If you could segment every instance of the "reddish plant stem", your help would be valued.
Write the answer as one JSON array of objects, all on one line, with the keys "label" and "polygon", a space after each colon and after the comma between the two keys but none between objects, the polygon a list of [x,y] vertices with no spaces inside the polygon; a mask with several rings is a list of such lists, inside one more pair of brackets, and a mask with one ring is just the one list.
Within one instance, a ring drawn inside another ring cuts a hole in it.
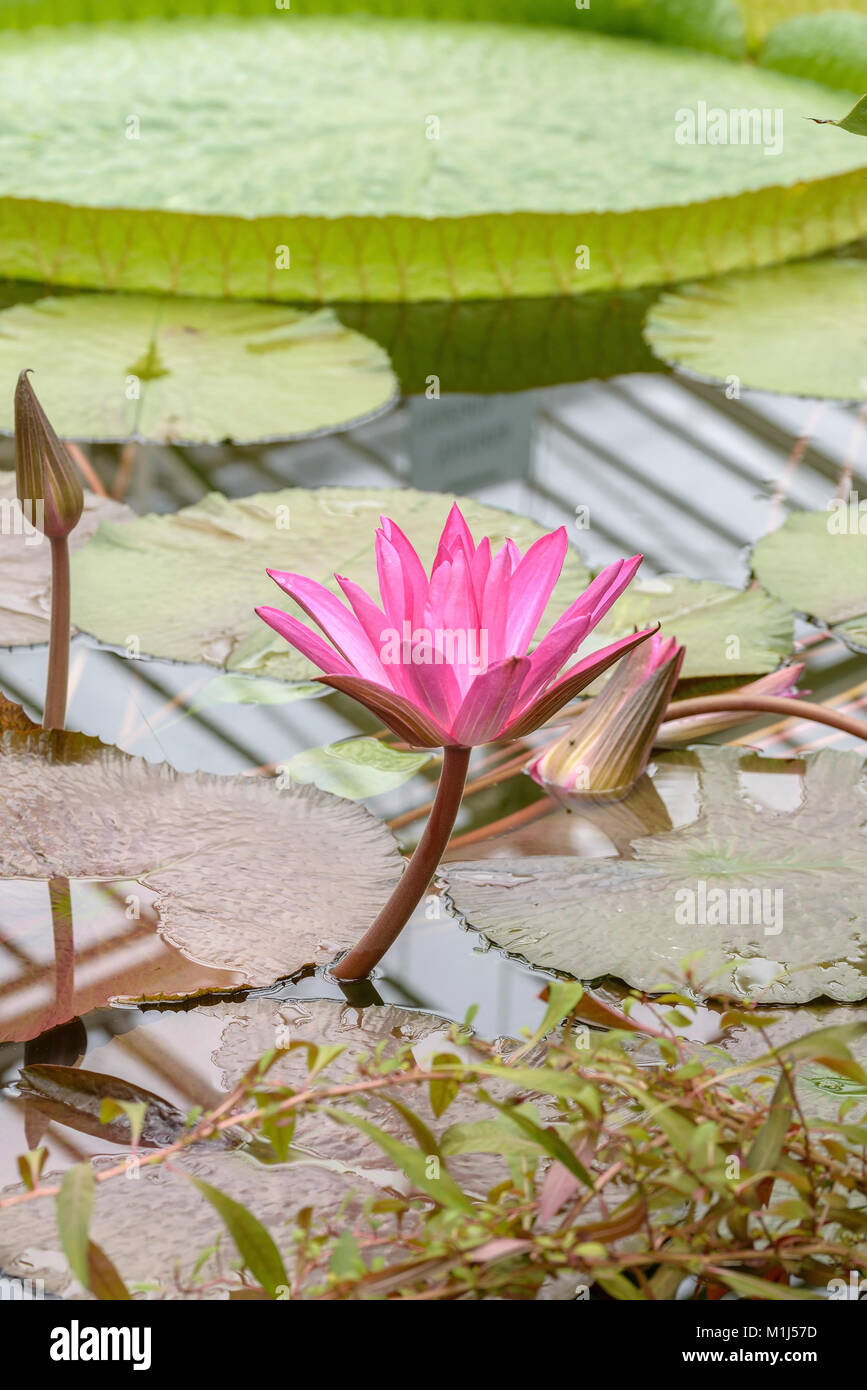
[{"label": "reddish plant stem", "polygon": [[796,698],[746,694],[736,695],[721,694],[672,702],[665,712],[665,720],[685,718],[710,713],[719,713],[740,711],[777,713],[794,719],[799,719],[826,724],[867,742],[867,722],[849,716],[834,709]]},{"label": "reddish plant stem", "polygon": [[51,608],[48,668],[43,723],[45,729],[64,729],[66,719],[70,636],[70,570],[68,536],[50,538],[51,554]]},{"label": "reddish plant stem", "polygon": [[445,748],[438,789],[424,833],[398,885],[383,909],[357,945],[332,968],[331,974],[338,980],[358,980],[367,977],[399,935],[428,888],[447,844],[461,803],[471,752],[470,748]]}]

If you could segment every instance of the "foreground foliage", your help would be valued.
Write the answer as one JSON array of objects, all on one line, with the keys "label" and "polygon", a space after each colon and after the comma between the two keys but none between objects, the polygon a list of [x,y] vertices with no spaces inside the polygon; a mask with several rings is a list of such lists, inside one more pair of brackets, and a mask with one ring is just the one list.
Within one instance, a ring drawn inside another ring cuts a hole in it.
[{"label": "foreground foliage", "polygon": [[[329,1124],[353,1127],[380,1147],[394,1174],[380,1173],[380,1190],[351,1209],[351,1197],[325,1214],[303,1207],[284,1230],[266,1230],[252,1211],[197,1177],[191,1180],[222,1218],[231,1239],[202,1254],[193,1282],[174,1289],[184,1295],[307,1300],[609,1298],[621,1300],[713,1299],[730,1290],[745,1298],[808,1299],[830,1294],[867,1272],[865,1177],[867,1076],[848,1048],[867,1032],[867,1023],[825,1028],[774,1049],[768,1036],[775,1019],[767,1010],[742,1009],[722,1021],[755,1030],[760,1055],[736,1066],[724,1050],[683,1041],[687,1000],[670,995],[658,1010],[653,1037],[633,1031],[626,1014],[610,1014],[622,1026],[603,1032],[585,1026],[595,1006],[576,983],[551,985],[547,1013],[535,1037],[507,1049],[480,1042],[455,1025],[437,1053],[421,1066],[409,1044],[387,1055],[384,1042],[333,1074],[342,1046],[319,1046],[301,1037],[264,1055],[212,1112],[189,1119],[183,1133],[166,1148],[138,1149],[148,1100],[103,1101],[102,1121],[115,1127],[126,1116],[134,1156],[108,1169],[79,1163],[58,1185],[42,1181],[40,1150],[21,1159],[23,1190],[0,1200],[0,1209],[55,1196],[61,1238],[73,1270],[98,1298],[129,1296],[112,1260],[88,1238],[89,1213],[103,1186],[137,1165],[180,1165],[186,1151],[218,1137],[245,1147],[265,1186],[305,1156],[291,1147],[296,1120],[313,1112]],[[452,1158],[481,1153],[501,1155],[509,1174],[481,1199],[471,1197],[448,1170]],[[270,1080],[280,1060],[300,1048],[306,1060],[306,1079],[294,1088]],[[371,1121],[371,1101],[385,1098],[406,1128],[402,1138]],[[448,1124],[448,1111],[458,1098],[478,1103],[478,1120]],[[446,1127],[435,1132],[416,1112],[423,1100]],[[827,1100],[839,1095],[842,1101],[829,1119]],[[566,1013],[565,1026],[546,1036]]]}]

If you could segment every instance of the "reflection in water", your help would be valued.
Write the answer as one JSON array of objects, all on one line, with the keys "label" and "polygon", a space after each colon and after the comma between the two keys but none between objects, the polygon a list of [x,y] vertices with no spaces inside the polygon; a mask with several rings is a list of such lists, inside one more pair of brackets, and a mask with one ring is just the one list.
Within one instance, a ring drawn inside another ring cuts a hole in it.
[{"label": "reflection in water", "polygon": [[156,894],[135,880],[1,879],[0,884],[0,1041],[26,1041],[116,999],[177,995],[193,991],[231,989],[241,978],[229,971],[207,970],[188,961],[157,934]]}]

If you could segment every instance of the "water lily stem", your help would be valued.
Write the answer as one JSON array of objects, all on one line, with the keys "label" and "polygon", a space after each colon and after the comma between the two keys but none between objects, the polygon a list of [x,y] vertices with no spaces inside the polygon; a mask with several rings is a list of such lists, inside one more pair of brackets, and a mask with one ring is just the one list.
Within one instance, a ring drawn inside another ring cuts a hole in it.
[{"label": "water lily stem", "polygon": [[830,708],[796,698],[746,694],[734,695],[719,694],[672,702],[668,707],[665,714],[666,721],[706,714],[742,711],[761,713],[765,712],[779,714],[792,718],[821,723],[838,729],[867,742],[867,722],[852,717]]},{"label": "water lily stem", "polygon": [[61,729],[65,727],[67,700],[70,634],[70,570],[68,537],[51,538],[51,609],[48,668],[43,723],[45,729]]},{"label": "water lily stem", "polygon": [[367,977],[397,938],[428,888],[447,844],[460,807],[470,759],[470,748],[445,748],[438,789],[425,830],[398,885],[384,908],[356,946],[333,967],[331,973],[338,980],[358,980]]}]

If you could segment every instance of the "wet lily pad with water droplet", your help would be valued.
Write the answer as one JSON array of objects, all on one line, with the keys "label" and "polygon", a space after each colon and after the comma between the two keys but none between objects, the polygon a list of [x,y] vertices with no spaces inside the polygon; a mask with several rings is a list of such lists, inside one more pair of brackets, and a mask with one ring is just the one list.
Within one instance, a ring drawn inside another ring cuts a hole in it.
[{"label": "wet lily pad with water droplet", "polygon": [[[800,1003],[826,995],[841,1002],[867,998],[867,782],[864,759],[857,754],[828,750],[806,755],[802,763],[760,758],[733,748],[703,748],[688,754],[697,776],[694,811],[672,829],[632,840],[630,858],[512,857],[444,866],[442,873],[455,909],[496,944],[540,967],[563,971],[585,980],[612,974],[633,986],[656,993],[684,980],[683,962],[701,952],[695,971],[706,996],[756,997],[767,1003]],[[660,757],[654,780],[662,786],[670,767],[684,766],[683,757]]]},{"label": "wet lily pad with water droplet", "polygon": [[[449,495],[404,489],[326,488],[315,490],[296,488],[230,500],[216,492],[170,516],[144,516],[130,528],[104,527],[73,564],[73,619],[81,628],[109,644],[121,646],[135,633],[142,654],[226,666],[229,670],[304,682],[320,672],[254,615],[255,605],[276,604],[306,622],[305,615],[276,589],[265,568],[283,569],[313,577],[340,593],[332,574],[342,573],[376,594],[375,533],[383,513],[403,527],[428,567],[452,501]],[[465,518],[476,536],[490,536],[495,546],[510,536],[522,550],[545,531],[526,518],[467,499],[460,499]],[[570,551],[557,589],[542,622],[547,627],[589,583],[589,573],[577,555]]]},{"label": "wet lily pad with water droplet", "polygon": [[752,553],[752,569],[759,581],[772,593],[816,622],[830,627],[838,638],[857,651],[867,651],[867,501],[854,493],[831,504],[825,512],[797,512],[790,515],[782,527],[759,540]]},{"label": "wet lily pad with water droplet", "polygon": [[662,295],[648,313],[645,335],[653,351],[665,361],[699,377],[723,382],[736,377],[740,387],[817,398],[862,402],[867,396],[867,260],[832,258],[739,273],[683,287]]},{"label": "wet lily pad with water droplet", "polygon": [[659,621],[664,636],[674,637],[687,648],[680,679],[758,676],[773,670],[791,653],[793,642],[793,616],[790,608],[761,589],[739,590],[713,581],[666,575],[645,581],[639,576],[616,603],[588,641],[588,649]]},{"label": "wet lily pad with water droplet", "polygon": [[89,440],[136,440],[198,444],[292,439],[350,427],[376,415],[394,403],[398,389],[386,352],[377,344],[344,326],[331,308],[308,312],[271,305],[129,295],[92,294],[45,299],[0,311],[0,429],[12,431],[12,388],[23,365],[31,367],[44,409],[61,437]]},{"label": "wet lily pad with water droplet", "polygon": [[[569,24],[508,24],[493,0],[478,9],[491,23],[459,23],[426,7],[426,18],[367,15],[268,12],[168,20],[157,17],[99,25],[84,4],[62,7],[89,23],[40,26],[4,35],[0,80],[8,113],[0,187],[0,272],[19,278],[102,288],[295,301],[476,299],[566,294],[674,280],[811,252],[852,239],[864,229],[863,172],[867,157],[858,140],[829,141],[800,117],[832,108],[839,94],[815,83],[675,44],[705,43],[717,24],[720,0],[707,22],[696,5],[621,5],[610,26],[671,39],[671,44],[590,32],[582,10],[551,3],[548,15]],[[724,145],[677,139],[679,110],[696,113],[701,102],[729,111],[783,110],[786,138],[770,145],[744,138]],[[744,51],[739,12],[726,3],[721,48],[728,55]],[[286,115],[286,73],[292,73],[292,111]]]},{"label": "wet lily pad with water droplet", "polygon": [[309,963],[325,963],[360,938],[400,878],[402,862],[391,833],[366,810],[311,787],[278,787],[272,779],[181,774],[166,765],[149,763],[80,735],[36,732],[0,736],[0,807],[4,828],[0,852],[3,934],[17,967],[0,1013],[0,1036],[21,1040],[112,1000],[163,999],[271,983]]},{"label": "wet lily pad with water droplet", "polygon": [[[47,642],[49,637],[51,564],[50,547],[40,533],[27,526],[17,499],[15,473],[0,471],[0,515],[3,519],[0,549],[0,646],[31,645]],[[70,549],[77,549],[92,537],[103,520],[121,524],[134,518],[135,513],[123,504],[85,490],[84,510],[80,521],[70,537]]]}]

